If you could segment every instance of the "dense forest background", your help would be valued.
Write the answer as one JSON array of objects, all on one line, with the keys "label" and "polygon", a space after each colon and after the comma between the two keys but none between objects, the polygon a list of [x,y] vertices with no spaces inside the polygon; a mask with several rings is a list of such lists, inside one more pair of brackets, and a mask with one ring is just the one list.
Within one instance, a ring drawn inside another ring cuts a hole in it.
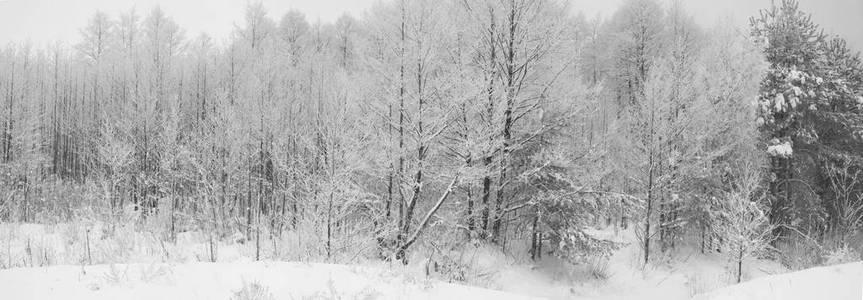
[{"label": "dense forest background", "polygon": [[635,231],[644,263],[674,254],[675,248],[690,244],[704,252],[720,251],[740,263],[747,257],[772,257],[795,269],[817,265],[839,252],[859,261],[863,204],[863,64],[842,38],[825,34],[793,0],[784,0],[753,18],[749,29],[722,23],[709,29],[698,25],[677,0],[666,6],[652,0],[627,0],[608,20],[588,19],[558,0],[500,0],[466,1],[399,0],[380,3],[359,19],[346,15],[334,23],[310,23],[297,10],[275,18],[260,4],[250,4],[230,40],[218,43],[205,35],[190,37],[161,9],[112,16],[95,12],[74,47],[9,45],[0,54],[0,218],[3,222],[104,224],[101,237],[117,235],[124,226],[151,231],[164,243],[176,242],[179,232],[201,232],[207,237],[209,260],[215,261],[220,243],[254,243],[256,259],[279,259],[286,249],[301,249],[306,258],[330,261],[350,260],[357,255],[408,262],[415,248],[452,249],[482,242],[496,245],[508,253],[536,258],[551,254],[576,264],[607,255],[621,245],[592,234],[594,228],[606,226]]}]

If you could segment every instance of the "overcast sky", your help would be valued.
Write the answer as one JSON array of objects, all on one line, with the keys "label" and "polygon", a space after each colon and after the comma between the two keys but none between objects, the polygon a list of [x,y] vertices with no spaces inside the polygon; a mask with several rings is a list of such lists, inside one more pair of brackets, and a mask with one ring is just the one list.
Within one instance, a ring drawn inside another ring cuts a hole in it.
[{"label": "overcast sky", "polygon": [[[83,27],[90,15],[98,9],[115,17],[122,11],[135,7],[141,15],[156,5],[161,5],[187,32],[187,36],[195,36],[204,31],[219,40],[225,39],[235,24],[242,20],[243,10],[248,0],[0,0],[0,45],[28,40],[38,45],[60,40],[67,43],[78,40],[78,30]],[[858,50],[863,50],[863,0],[801,0],[801,5],[826,31],[842,35]],[[264,4],[269,10],[271,16],[277,19],[288,10],[293,8],[304,12],[309,20],[333,21],[345,12],[360,17],[365,10],[380,0],[263,0]],[[703,25],[713,25],[723,18],[730,18],[742,26],[746,25],[749,17],[757,14],[758,9],[768,7],[771,0],[684,0],[685,5]],[[610,14],[624,0],[571,0],[571,7],[575,10],[580,10],[589,16]]]}]

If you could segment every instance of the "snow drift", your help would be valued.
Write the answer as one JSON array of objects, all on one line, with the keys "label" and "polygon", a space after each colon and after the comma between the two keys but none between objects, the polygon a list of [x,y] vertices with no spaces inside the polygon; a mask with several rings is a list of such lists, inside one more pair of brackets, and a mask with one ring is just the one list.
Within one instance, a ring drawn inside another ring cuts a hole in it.
[{"label": "snow drift", "polygon": [[863,299],[863,262],[849,264],[816,268],[790,273],[759,278],[740,284],[720,289],[694,297],[699,300],[745,300],[749,299],[758,300],[784,300],[805,299],[858,300]]}]

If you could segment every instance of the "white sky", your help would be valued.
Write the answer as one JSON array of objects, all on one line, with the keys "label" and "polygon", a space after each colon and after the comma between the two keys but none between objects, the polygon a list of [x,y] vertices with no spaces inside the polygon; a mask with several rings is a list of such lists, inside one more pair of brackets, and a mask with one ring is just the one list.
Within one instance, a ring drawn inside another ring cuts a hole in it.
[{"label": "white sky", "polygon": [[[59,41],[67,43],[77,41],[79,32],[93,12],[100,10],[114,17],[134,7],[142,15],[156,5],[160,5],[186,32],[188,37],[193,37],[204,31],[220,41],[229,35],[235,23],[240,23],[243,17],[243,9],[249,0],[0,0],[0,45],[28,40],[38,45]],[[813,14],[813,18],[829,32],[840,34],[858,49],[863,50],[863,0],[801,0],[803,9]],[[293,8],[304,12],[310,21],[333,21],[345,12],[360,17],[365,10],[380,0],[263,0],[264,6],[268,8],[271,17],[277,20],[287,11]],[[746,26],[749,16],[757,15],[758,9],[768,7],[771,0],[683,0],[685,5],[703,25],[714,25],[719,19],[729,17],[742,26]],[[572,9],[583,11],[587,16],[608,15],[624,0],[570,0]]]}]

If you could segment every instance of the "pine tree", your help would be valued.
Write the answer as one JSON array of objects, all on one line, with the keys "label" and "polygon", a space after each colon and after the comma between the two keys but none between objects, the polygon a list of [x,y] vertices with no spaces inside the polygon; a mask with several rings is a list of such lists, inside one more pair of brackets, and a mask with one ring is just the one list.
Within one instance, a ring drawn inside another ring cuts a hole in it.
[{"label": "pine tree", "polygon": [[[752,35],[763,43],[765,55],[770,64],[769,73],[762,83],[759,100],[761,129],[771,160],[772,179],[770,183],[771,210],[770,219],[776,227],[775,236],[784,236],[787,226],[795,227],[807,234],[822,234],[829,230],[824,221],[831,220],[836,224],[835,210],[831,208],[834,197],[826,181],[829,171],[825,168],[845,160],[861,161],[860,123],[863,119],[860,112],[861,68],[858,56],[850,51],[841,38],[828,39],[806,13],[801,11],[796,0],[784,0],[780,5],[761,12],[761,17],[752,19]],[[815,169],[814,174],[803,173],[808,169]]]}]

